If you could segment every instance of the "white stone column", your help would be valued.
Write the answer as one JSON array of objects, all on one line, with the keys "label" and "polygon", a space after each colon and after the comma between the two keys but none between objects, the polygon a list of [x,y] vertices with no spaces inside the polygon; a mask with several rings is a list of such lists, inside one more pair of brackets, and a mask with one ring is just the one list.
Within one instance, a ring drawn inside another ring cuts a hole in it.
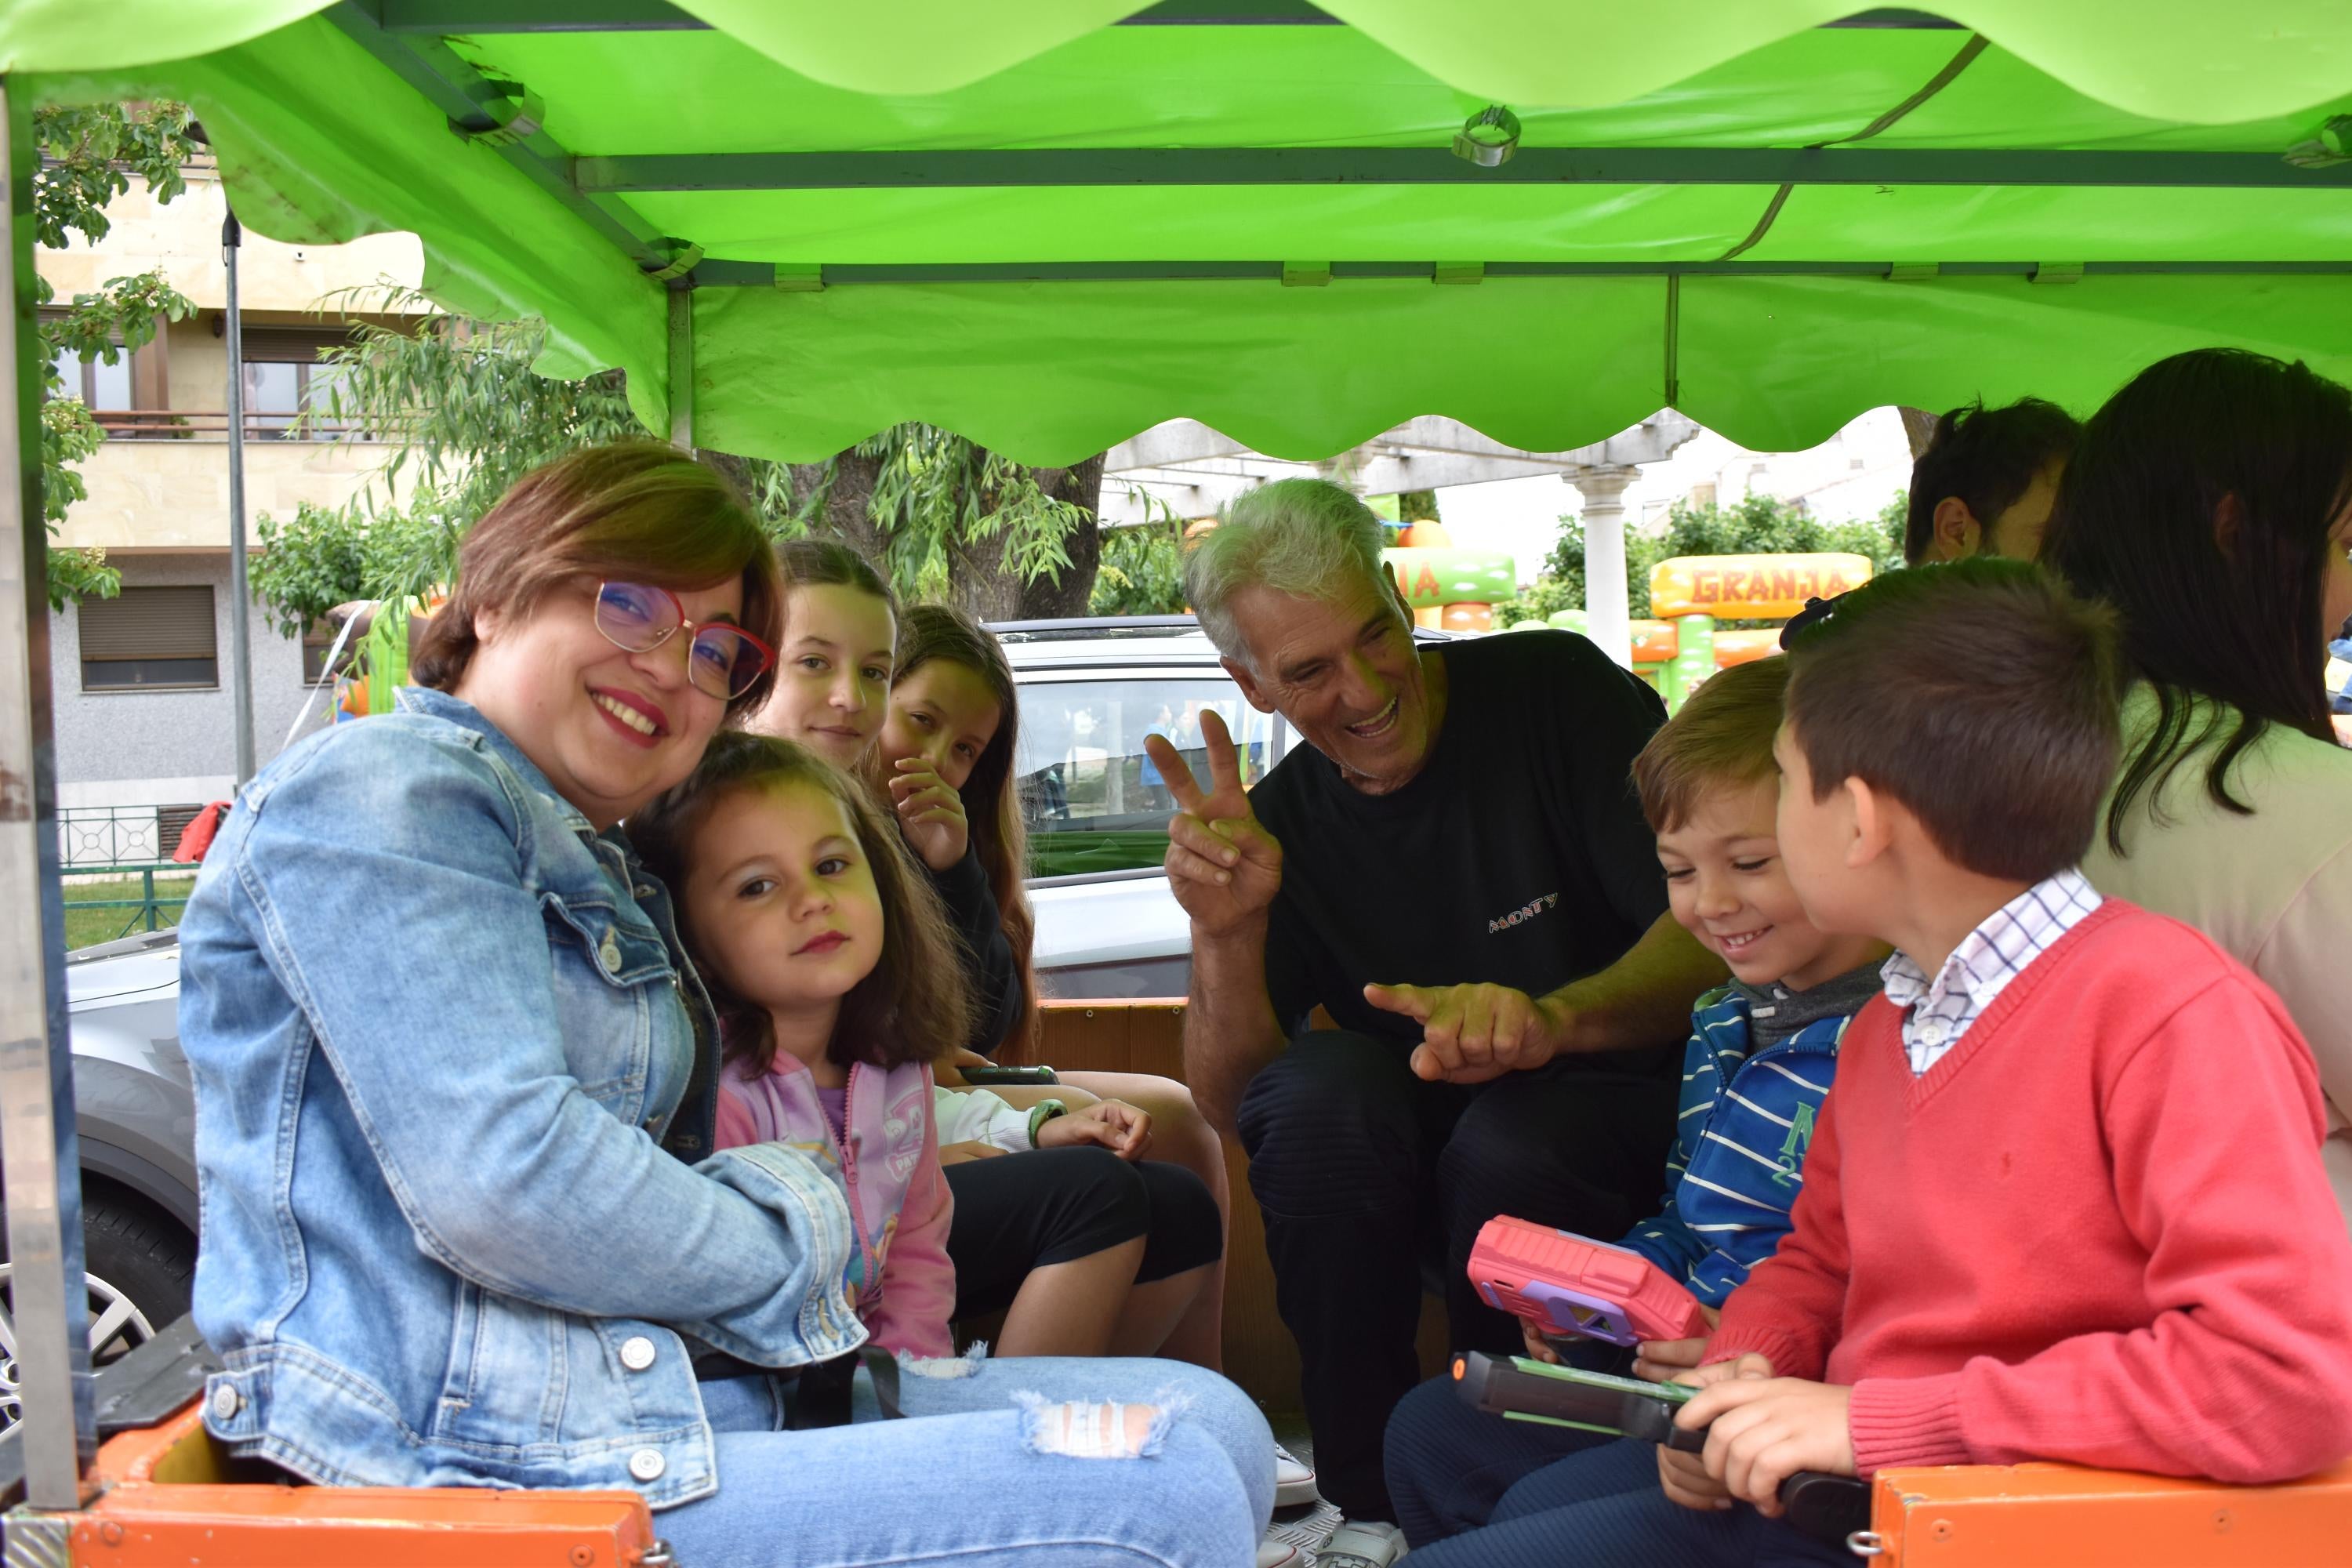
[{"label": "white stone column", "polygon": [[1580,496],[1585,550],[1587,637],[1622,668],[1632,668],[1630,622],[1623,536],[1623,492],[1638,477],[1638,469],[1629,465],[1580,469],[1571,480]]}]

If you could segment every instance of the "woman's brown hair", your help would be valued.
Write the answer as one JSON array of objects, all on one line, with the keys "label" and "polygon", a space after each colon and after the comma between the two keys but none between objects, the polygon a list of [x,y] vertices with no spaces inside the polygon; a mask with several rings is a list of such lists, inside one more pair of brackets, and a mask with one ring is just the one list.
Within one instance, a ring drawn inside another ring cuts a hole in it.
[{"label": "woman's brown hair", "polygon": [[[415,683],[446,691],[457,687],[479,645],[476,622],[485,612],[525,621],[566,584],[583,579],[638,582],[675,590],[703,589],[740,576],[743,594],[739,624],[772,648],[781,641],[782,595],[776,562],[756,515],[739,491],[719,473],[668,446],[646,439],[584,448],[535,469],[514,483],[465,536],[450,599],[428,620],[410,668]],[[728,706],[730,714],[757,710],[773,687],[772,670],[766,670]]]},{"label": "woman's brown hair", "polygon": [[[905,847],[900,834],[861,784],[795,742],[737,731],[718,733],[694,773],[630,817],[625,831],[647,868],[679,894],[688,873],[687,855],[715,805],[742,790],[771,792],[796,784],[815,789],[840,803],[872,869],[884,920],[884,949],[874,968],[845,995],[826,1056],[843,1067],[857,1062],[885,1068],[936,1058],[968,1038],[974,1009],[955,937],[938,897]],[[724,1057],[764,1073],[772,1067],[776,1048],[768,1011],[745,1000],[706,964],[700,973],[722,1024]],[[699,945],[682,896],[676,900],[681,939],[691,954]]]},{"label": "woman's brown hair", "polygon": [[971,847],[988,879],[1021,981],[1023,1005],[996,1056],[1014,1063],[1034,1037],[1039,1015],[1033,956],[1036,921],[1025,894],[1026,826],[1012,773],[1018,745],[1018,695],[1010,665],[994,636],[970,616],[947,606],[919,605],[899,617],[893,685],[929,660],[945,659],[969,669],[986,685],[1000,708],[998,727],[959,792],[966,806]]}]

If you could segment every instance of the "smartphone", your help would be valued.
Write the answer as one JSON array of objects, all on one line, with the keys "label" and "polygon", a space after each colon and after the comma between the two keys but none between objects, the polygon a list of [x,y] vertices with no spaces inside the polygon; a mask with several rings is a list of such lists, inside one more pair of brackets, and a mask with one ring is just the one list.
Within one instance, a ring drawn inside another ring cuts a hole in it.
[{"label": "smartphone", "polygon": [[992,1064],[958,1069],[966,1084],[974,1088],[1005,1086],[1026,1087],[1054,1086],[1059,1082],[1055,1071],[1051,1067],[1016,1067]]}]

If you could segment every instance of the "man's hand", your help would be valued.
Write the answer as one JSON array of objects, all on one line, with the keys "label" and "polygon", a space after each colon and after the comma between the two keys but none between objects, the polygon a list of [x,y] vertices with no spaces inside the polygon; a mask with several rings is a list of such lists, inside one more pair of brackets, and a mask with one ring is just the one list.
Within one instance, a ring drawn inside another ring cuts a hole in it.
[{"label": "man's hand", "polygon": [[1857,1469],[1849,1424],[1852,1388],[1801,1380],[1736,1376],[1714,1384],[1691,1399],[1677,1415],[1677,1425],[1708,1429],[1705,1468],[1733,1496],[1748,1501],[1769,1517],[1780,1516],[1779,1487],[1794,1473],[1810,1470],[1853,1477]]},{"label": "man's hand", "polygon": [[1141,1159],[1151,1140],[1151,1118],[1147,1112],[1119,1100],[1105,1100],[1045,1121],[1038,1131],[1037,1145],[1040,1149],[1097,1144],[1130,1162]]},{"label": "man's hand", "polygon": [[[1709,1338],[1704,1336],[1671,1341],[1640,1342],[1633,1367],[1635,1376],[1659,1384],[1674,1380],[1681,1372],[1699,1368]],[[1719,1310],[1703,1305],[1699,1308],[1711,1330],[1720,1324]]]},{"label": "man's hand", "polygon": [[1204,791],[1177,751],[1164,736],[1146,736],[1146,750],[1181,810],[1170,822],[1170,845],[1164,862],[1173,893],[1201,936],[1219,937],[1239,931],[1262,916],[1280,889],[1282,855],[1279,844],[1255,817],[1241,783],[1237,755],[1222,715],[1210,709],[1201,718],[1210,778]]},{"label": "man's hand", "polygon": [[[1728,1509],[1734,1500],[1731,1492],[1707,1469],[1706,1456],[1675,1450],[1661,1445],[1658,1449],[1661,1486],[1666,1495],[1679,1505],[1706,1512]],[[1773,1376],[1768,1359],[1753,1353],[1736,1359],[1683,1372],[1669,1381],[1704,1387],[1737,1380],[1762,1381]],[[1677,1413],[1676,1423],[1686,1427],[1697,1425]]]},{"label": "man's hand", "polygon": [[1481,984],[1435,987],[1375,984],[1367,984],[1363,995],[1371,1005],[1420,1022],[1423,1038],[1409,1058],[1412,1070],[1421,1079],[1468,1084],[1488,1081],[1509,1071],[1533,1068],[1546,1064],[1566,1041],[1570,1016],[1565,1005],[1502,985]]}]

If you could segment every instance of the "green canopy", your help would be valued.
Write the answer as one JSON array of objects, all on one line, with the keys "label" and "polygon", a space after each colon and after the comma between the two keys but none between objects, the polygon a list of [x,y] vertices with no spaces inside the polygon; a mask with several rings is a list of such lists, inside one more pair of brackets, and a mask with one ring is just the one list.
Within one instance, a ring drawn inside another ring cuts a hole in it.
[{"label": "green canopy", "polygon": [[[2247,344],[2352,379],[2352,5],[2264,0],[1972,0],[1938,17],[1811,0],[1175,0],[1128,16],[1136,0],[904,0],[874,8],[783,0],[15,0],[0,12],[0,64],[47,98],[169,96],[196,106],[247,226],[299,243],[408,228],[424,238],[429,291],[458,310],[547,320],[553,371],[621,365],[648,425],[670,431],[674,377],[696,442],[746,454],[809,460],[902,419],[930,420],[1032,462],[1067,462],[1168,417],[1194,416],[1266,453],[1318,458],[1419,414],[1450,415],[1511,446],[1550,451],[1595,442],[1667,405],[1758,448],[1809,446],[1866,406],[2042,395],[2084,409],[2152,358],[2208,342]],[[1515,156],[1490,168],[1454,155],[1455,132],[1492,102],[1520,122]]]}]

